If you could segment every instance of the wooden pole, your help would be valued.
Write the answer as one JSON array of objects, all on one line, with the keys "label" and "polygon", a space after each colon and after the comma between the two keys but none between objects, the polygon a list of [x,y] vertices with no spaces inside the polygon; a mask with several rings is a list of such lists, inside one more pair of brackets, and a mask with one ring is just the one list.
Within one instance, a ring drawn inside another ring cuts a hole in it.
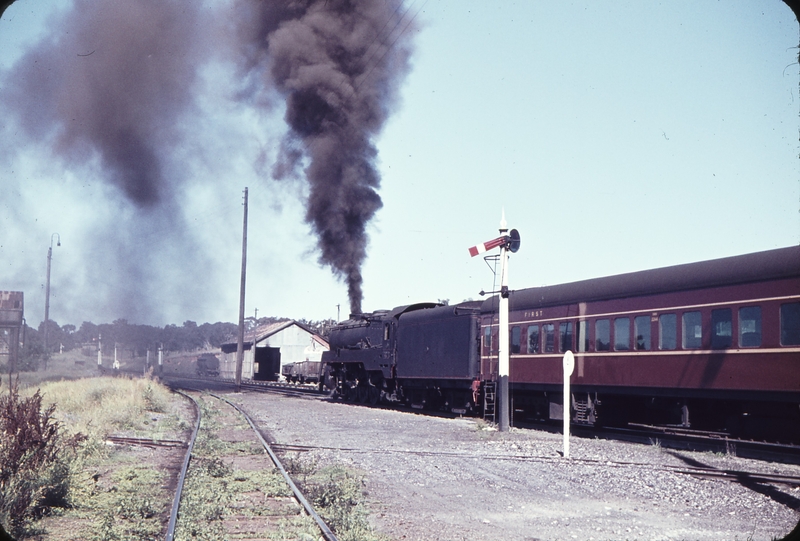
[{"label": "wooden pole", "polygon": [[246,271],[247,235],[248,195],[248,187],[244,188],[244,204],[243,231],[241,272],[240,295],[239,321],[237,347],[236,368],[235,378],[236,388],[236,392],[240,392],[243,366],[244,342],[245,293]]}]

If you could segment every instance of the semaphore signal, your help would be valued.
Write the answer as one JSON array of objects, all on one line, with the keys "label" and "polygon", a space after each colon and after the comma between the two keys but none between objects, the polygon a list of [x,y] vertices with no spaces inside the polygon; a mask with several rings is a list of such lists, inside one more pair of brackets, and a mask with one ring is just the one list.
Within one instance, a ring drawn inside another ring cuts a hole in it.
[{"label": "semaphore signal", "polygon": [[479,254],[501,246],[506,245],[510,252],[515,253],[518,251],[520,244],[520,237],[517,229],[513,229],[507,234],[469,248],[470,257],[473,257]]},{"label": "semaphore signal", "polygon": [[472,257],[489,250],[499,247],[501,251],[500,255],[501,267],[501,286],[499,303],[498,358],[499,428],[501,432],[509,430],[509,388],[508,384],[510,360],[509,355],[509,330],[508,299],[509,295],[508,282],[508,252],[516,253],[520,246],[520,235],[516,229],[508,230],[506,220],[503,212],[500,224],[500,236],[494,239],[470,248],[469,252]]}]

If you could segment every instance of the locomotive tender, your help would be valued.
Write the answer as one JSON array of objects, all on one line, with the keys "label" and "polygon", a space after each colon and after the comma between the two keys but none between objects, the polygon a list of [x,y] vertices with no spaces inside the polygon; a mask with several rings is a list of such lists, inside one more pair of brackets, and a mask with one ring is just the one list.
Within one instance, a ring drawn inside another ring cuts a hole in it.
[{"label": "locomotive tender", "polygon": [[[509,296],[510,400],[514,420],[554,420],[563,418],[562,356],[569,349],[576,358],[567,410],[573,422],[621,427],[631,423],[670,425],[722,431],[728,434],[800,442],[800,247],[794,247],[557,285],[511,291]],[[461,412],[481,412],[498,373],[498,297],[450,306],[425,303],[354,316],[331,330],[331,351],[323,355],[324,384],[348,400],[376,403],[380,400]]]}]

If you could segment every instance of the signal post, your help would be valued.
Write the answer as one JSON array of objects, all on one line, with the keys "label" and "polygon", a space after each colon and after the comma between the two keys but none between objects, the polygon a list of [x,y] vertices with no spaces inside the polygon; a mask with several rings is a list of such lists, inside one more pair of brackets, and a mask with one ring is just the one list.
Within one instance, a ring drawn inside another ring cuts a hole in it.
[{"label": "signal post", "polygon": [[499,301],[498,334],[498,401],[499,413],[498,428],[502,433],[509,430],[509,407],[510,403],[509,386],[510,359],[509,354],[509,306],[508,269],[508,252],[516,253],[520,245],[520,237],[517,229],[508,230],[504,215],[500,224],[500,237],[473,247],[469,249],[470,255],[474,256],[494,248],[500,247],[501,285]]},{"label": "signal post", "polygon": [[[508,381],[510,369],[509,335],[508,280],[508,242],[500,245],[501,285],[499,302],[498,357],[499,430],[504,432],[509,430],[509,388]],[[505,220],[501,220],[500,233],[502,237],[506,236],[507,231]]]}]

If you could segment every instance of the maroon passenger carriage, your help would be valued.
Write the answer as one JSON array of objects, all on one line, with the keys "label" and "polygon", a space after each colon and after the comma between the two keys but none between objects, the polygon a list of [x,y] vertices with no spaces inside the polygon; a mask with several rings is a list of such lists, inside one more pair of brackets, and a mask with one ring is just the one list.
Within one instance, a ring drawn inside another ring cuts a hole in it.
[{"label": "maroon passenger carriage", "polygon": [[[664,424],[728,432],[733,435],[800,442],[800,246],[565,284],[517,290],[510,293],[510,387],[514,421],[562,419],[562,356],[567,349],[575,353],[575,369],[571,379],[570,416],[579,423],[623,426],[628,423]],[[484,301],[481,311],[481,380],[497,379],[497,296]]]}]

